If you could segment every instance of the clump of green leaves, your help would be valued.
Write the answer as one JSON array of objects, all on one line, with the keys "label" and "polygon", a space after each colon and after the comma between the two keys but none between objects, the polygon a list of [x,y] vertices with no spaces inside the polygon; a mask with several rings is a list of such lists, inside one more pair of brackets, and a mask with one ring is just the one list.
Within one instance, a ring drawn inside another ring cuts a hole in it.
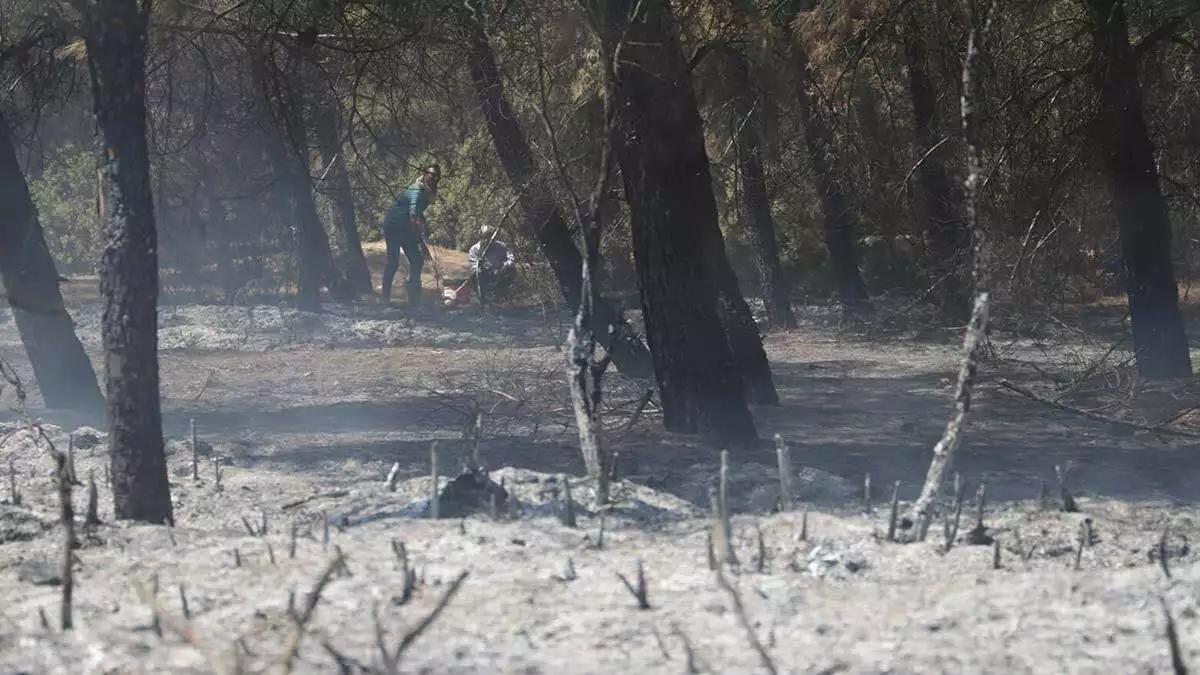
[{"label": "clump of green leaves", "polygon": [[30,189],[51,254],[60,266],[60,271],[77,270],[90,271],[98,260],[103,244],[103,234],[96,213],[96,187],[95,160],[91,149],[69,144],[51,150],[44,161],[41,175],[29,177]]}]

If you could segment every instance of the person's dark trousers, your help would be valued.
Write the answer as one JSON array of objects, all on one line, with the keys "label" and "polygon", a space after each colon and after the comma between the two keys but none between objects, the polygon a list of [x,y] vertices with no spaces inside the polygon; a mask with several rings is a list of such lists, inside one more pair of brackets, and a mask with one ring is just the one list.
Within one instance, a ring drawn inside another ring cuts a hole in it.
[{"label": "person's dark trousers", "polygon": [[421,275],[424,259],[420,245],[407,223],[396,225],[384,225],[387,261],[383,272],[381,296],[385,303],[389,301],[393,279],[399,267],[399,256],[402,248],[409,262],[410,270],[406,288],[410,304],[414,304],[420,299]]},{"label": "person's dark trousers", "polygon": [[481,266],[476,275],[477,288],[479,293],[481,308],[486,308],[488,304],[507,296],[515,277],[515,270],[511,267],[502,271],[494,271],[485,267]]}]

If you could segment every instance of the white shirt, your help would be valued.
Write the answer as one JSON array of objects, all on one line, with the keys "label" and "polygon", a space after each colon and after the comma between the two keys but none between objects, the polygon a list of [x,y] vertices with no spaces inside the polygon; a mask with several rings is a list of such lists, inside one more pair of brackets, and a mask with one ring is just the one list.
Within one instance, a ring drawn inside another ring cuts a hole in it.
[{"label": "white shirt", "polygon": [[[481,240],[473,245],[468,251],[468,263],[471,270],[478,271],[481,259],[485,259],[487,268],[494,271],[515,264],[515,258],[507,246],[498,240],[493,240],[489,246],[486,240]],[[487,246],[486,252],[482,249]]]}]

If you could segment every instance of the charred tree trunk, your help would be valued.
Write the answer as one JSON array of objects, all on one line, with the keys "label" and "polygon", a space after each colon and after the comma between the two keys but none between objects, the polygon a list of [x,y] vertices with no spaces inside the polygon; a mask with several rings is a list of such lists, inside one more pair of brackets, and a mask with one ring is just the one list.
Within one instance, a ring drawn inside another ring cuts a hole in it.
[{"label": "charred tree trunk", "polygon": [[224,300],[228,302],[233,300],[240,286],[240,274],[236,265],[234,248],[231,244],[230,229],[227,206],[220,198],[213,183],[213,176],[206,168],[201,171],[201,191],[207,239],[212,243],[212,252]]},{"label": "charred tree trunk", "polygon": [[733,48],[726,49],[726,61],[733,89],[731,97],[737,125],[735,136],[738,163],[742,182],[742,206],[745,225],[755,257],[761,292],[770,320],[774,325],[795,328],[797,324],[791,305],[790,290],[780,263],[775,225],[768,195],[762,156],[761,127],[757,119],[761,116],[750,78],[750,69],[745,55]]},{"label": "charred tree trunk", "polygon": [[717,295],[717,311],[749,402],[758,405],[776,406],[780,403],[769,362],[762,341],[762,335],[742,292],[736,274],[728,257],[723,236],[718,227],[706,239],[706,254],[708,267]]},{"label": "charred tree trunk", "polygon": [[717,250],[723,251],[701,121],[669,5],[666,0],[609,0],[604,3],[603,43],[614,70],[618,134],[614,144],[630,209],[635,259],[640,282],[645,322],[662,400],[665,427],[673,431],[710,434],[736,443],[751,444],[757,441],[757,432],[747,404],[741,375],[718,311],[718,296],[728,264],[713,266]]},{"label": "charred tree trunk", "polygon": [[[159,198],[154,206],[156,229],[159,235],[160,281],[167,293],[181,294],[195,302],[202,302],[205,281],[203,271],[204,231],[194,201],[184,198],[183,203],[173,209],[166,205],[166,199]],[[163,275],[164,269],[174,273],[169,276]]]},{"label": "charred tree trunk", "polygon": [[21,169],[8,122],[0,110],[0,276],[23,344],[31,364],[46,407],[73,410],[96,414],[104,410],[104,402],[93,367],[78,338],[71,318],[65,307],[58,284],[58,273],[46,243],[26,179]]},{"label": "charred tree trunk", "polygon": [[[879,244],[883,250],[882,260],[877,260],[873,272],[878,280],[889,286],[903,285],[908,279],[902,273],[906,269],[907,247],[901,244],[901,232],[899,226],[903,221],[908,210],[903,208],[895,193],[886,186],[897,184],[905,172],[900,169],[891,141],[895,134],[884,133],[879,96],[871,82],[859,82],[855,90],[854,105],[858,151],[869,160],[864,163],[866,174],[860,189],[865,193],[853,200],[857,207],[856,211],[861,219],[872,222],[881,238]],[[852,187],[848,194],[855,194]]]},{"label": "charred tree trunk", "polygon": [[154,523],[171,523],[173,519],[162,433],[157,346],[157,300],[158,286],[157,243],[146,136],[145,83],[144,78],[148,20],[151,4],[149,0],[92,0],[85,5],[84,29],[93,103],[98,132],[97,155],[102,178],[102,217],[107,240],[101,259],[102,328],[108,408],[110,458],[115,517]]},{"label": "charred tree trunk", "polygon": [[[583,262],[566,220],[536,164],[528,142],[506,97],[492,47],[477,17],[465,17],[464,24],[468,40],[467,63],[480,107],[500,160],[544,254],[549,262],[568,305],[573,313],[578,311],[581,296]],[[648,378],[654,375],[654,367],[648,349],[608,302],[596,298],[591,309],[596,341],[611,355],[618,370],[627,377]]]},{"label": "charred tree trunk", "polygon": [[1143,113],[1143,103],[1122,0],[1084,0],[1090,12],[1100,95],[1101,124],[1097,141],[1103,157],[1119,229],[1138,370],[1141,376],[1156,379],[1191,376],[1192,372],[1189,349],[1178,302],[1178,293],[1171,256],[1172,234],[1167,205],[1160,188],[1152,146]]},{"label": "charred tree trunk", "polygon": [[843,307],[858,314],[870,309],[868,294],[860,272],[855,235],[855,214],[835,173],[828,153],[832,140],[832,136],[809,91],[811,84],[808,55],[805,46],[798,40],[793,40],[793,57],[797,80],[796,88],[797,106],[802,121],[805,144],[824,218],[825,239]]},{"label": "charred tree trunk", "polygon": [[318,214],[313,192],[304,108],[305,96],[302,73],[297,72],[303,62],[299,50],[292,48],[290,52],[285,72],[272,73],[270,53],[258,53],[254,59],[255,75],[267,112],[273,123],[266,133],[268,150],[283,187],[287,192],[293,207],[291,228],[297,253],[298,279],[298,305],[311,312],[320,308],[320,289],[325,286],[338,301],[350,301],[354,296],[334,264],[328,237]]},{"label": "charred tree trunk", "polygon": [[334,219],[341,236],[342,252],[342,264],[350,289],[357,295],[373,295],[373,285],[358,229],[353,194],[338,128],[334,103],[323,99],[314,116],[314,128],[318,149],[323,163],[327,168],[327,192],[334,204]]},{"label": "charred tree trunk", "polygon": [[969,294],[965,277],[966,259],[970,244],[969,235],[956,212],[955,201],[945,157],[945,146],[938,137],[940,127],[935,86],[930,71],[928,51],[923,37],[924,29],[915,10],[909,10],[905,33],[904,53],[908,72],[908,85],[914,116],[914,145],[918,162],[916,173],[923,214],[927,224],[932,280],[937,289],[934,294],[944,318],[956,322],[966,322],[970,313]]}]

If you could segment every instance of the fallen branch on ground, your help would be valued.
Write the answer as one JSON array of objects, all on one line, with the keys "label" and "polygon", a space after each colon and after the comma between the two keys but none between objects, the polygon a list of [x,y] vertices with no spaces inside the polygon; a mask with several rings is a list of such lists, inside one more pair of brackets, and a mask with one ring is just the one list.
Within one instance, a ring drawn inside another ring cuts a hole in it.
[{"label": "fallen branch on ground", "polygon": [[1066,389],[1058,393],[1054,400],[1057,402],[1076,391],[1094,375],[1101,365],[1105,363],[1115,350],[1119,347],[1124,344],[1126,338],[1123,336],[1116,341],[1113,342],[1105,353],[1091,364],[1088,367],[1082,374],[1075,378]]},{"label": "fallen branch on ground", "polygon": [[[633,413],[629,419],[619,427],[618,432],[622,433],[627,431],[637,424],[646,408],[651,402],[652,397],[655,392],[654,388],[648,388],[642,396],[637,399],[637,405]],[[624,406],[624,404],[616,409]]]},{"label": "fallen branch on ground", "polygon": [[1183,409],[1153,425],[1154,429],[1162,429],[1167,425],[1180,419],[1187,415],[1200,409],[1200,403]]},{"label": "fallen branch on ground", "polygon": [[315,494],[286,503],[281,506],[281,510],[288,510],[293,509],[315,500],[329,498],[338,498],[350,495],[349,490],[343,490],[339,489],[328,492]]},{"label": "fallen branch on ground", "polygon": [[1078,408],[1044,397],[1018,385],[1012,383],[1005,379],[1001,379],[996,382],[1000,387],[1047,406],[1097,421],[1134,430],[1187,438],[1200,438],[1200,434],[1181,430],[1168,428],[1158,425],[1145,424],[1123,420]]}]

